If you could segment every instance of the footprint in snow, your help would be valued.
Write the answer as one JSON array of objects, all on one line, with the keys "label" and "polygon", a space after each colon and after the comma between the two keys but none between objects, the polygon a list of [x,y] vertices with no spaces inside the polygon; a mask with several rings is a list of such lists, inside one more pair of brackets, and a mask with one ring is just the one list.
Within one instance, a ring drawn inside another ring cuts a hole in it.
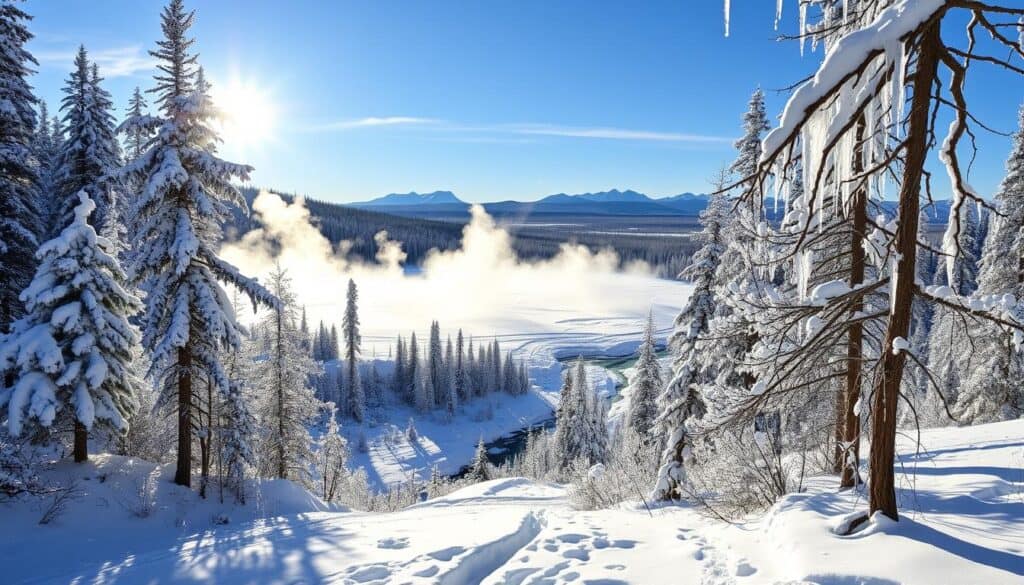
[{"label": "footprint in snow", "polygon": [[745,561],[740,561],[736,569],[736,575],[742,577],[750,576],[757,572],[757,568],[754,567]]},{"label": "footprint in snow", "polygon": [[576,544],[588,537],[582,534],[568,533],[566,534],[558,535],[557,539],[561,541]]},{"label": "footprint in snow", "polygon": [[432,577],[436,575],[439,571],[439,567],[435,565],[432,565],[414,573],[414,576],[421,577]]},{"label": "footprint in snow", "polygon": [[386,564],[379,564],[360,567],[355,567],[350,570],[349,578],[356,583],[367,583],[373,581],[378,581],[386,579],[391,576],[391,572]]},{"label": "footprint in snow", "polygon": [[377,543],[377,547],[383,549],[403,549],[409,546],[409,539],[406,537],[396,538],[392,538],[379,539]]},{"label": "footprint in snow", "polygon": [[466,549],[459,546],[455,546],[428,553],[428,556],[437,560],[444,561],[449,561],[456,556],[466,551]]},{"label": "footprint in snow", "polygon": [[561,555],[565,558],[571,558],[583,561],[585,562],[590,560],[590,556],[588,551],[584,548],[577,549],[572,549],[564,551]]}]

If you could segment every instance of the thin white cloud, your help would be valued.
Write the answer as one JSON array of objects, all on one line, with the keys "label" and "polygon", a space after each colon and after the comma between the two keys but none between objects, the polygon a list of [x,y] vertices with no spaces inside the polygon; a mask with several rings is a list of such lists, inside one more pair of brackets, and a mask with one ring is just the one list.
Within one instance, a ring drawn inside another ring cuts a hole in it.
[{"label": "thin white cloud", "polygon": [[[87,48],[89,59],[98,65],[101,75],[107,78],[126,77],[149,72],[155,69],[155,61],[142,46],[134,45],[130,46],[117,47],[95,50],[91,50]],[[74,60],[77,52],[77,48],[69,49],[39,51],[34,54],[42,67],[54,67],[69,71],[72,69]]]},{"label": "thin white cloud", "polygon": [[316,127],[316,131],[340,131],[364,128],[397,127],[417,127],[461,136],[455,140],[502,142],[522,139],[510,139],[509,136],[542,136],[589,139],[700,144],[731,143],[735,138],[674,132],[629,129],[613,127],[582,127],[534,123],[469,125],[431,118],[400,116],[385,117],[370,117],[336,122]]},{"label": "thin white cloud", "polygon": [[369,117],[329,123],[314,128],[314,130],[325,131],[348,130],[361,128],[384,127],[403,126],[424,125],[439,124],[441,121],[429,118],[402,116],[390,116],[388,117]]},{"label": "thin white cloud", "polygon": [[627,129],[610,127],[574,127],[540,124],[528,124],[508,127],[509,131],[518,134],[597,139],[638,141],[683,142],[689,143],[698,142],[708,143],[731,142],[734,138],[683,133]]}]

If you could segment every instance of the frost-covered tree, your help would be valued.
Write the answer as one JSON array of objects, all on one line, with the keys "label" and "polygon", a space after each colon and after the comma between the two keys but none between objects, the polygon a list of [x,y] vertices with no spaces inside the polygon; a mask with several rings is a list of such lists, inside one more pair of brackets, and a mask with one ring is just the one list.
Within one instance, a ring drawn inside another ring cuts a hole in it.
[{"label": "frost-covered tree", "polygon": [[[965,373],[963,383],[951,407],[959,424],[974,424],[1019,418],[1024,412],[1024,389],[1020,382],[1024,377],[1024,358],[1014,345],[1014,330],[991,322],[973,321],[969,323],[974,351],[966,352],[977,356]],[[993,200],[999,215],[993,219],[981,252],[978,294],[991,297],[1010,295],[1017,299],[1024,299],[1024,107],[1020,107],[1018,118],[1019,126],[1013,138],[1011,151],[1006,162],[1006,173]],[[963,356],[961,339],[952,342],[957,356]]]},{"label": "frost-covered tree", "polygon": [[196,56],[190,52],[194,41],[187,36],[195,15],[185,10],[182,0],[171,0],[160,17],[164,37],[151,53],[158,62],[155,89],[161,117],[130,117],[121,128],[130,133],[136,127],[157,131],[147,151],[126,165],[123,177],[141,188],[132,213],[134,223],[131,277],[146,292],[142,343],[152,357],[150,373],[162,389],[164,402],[173,402],[178,418],[178,452],[175,483],[191,486],[192,452],[192,430],[196,422],[194,390],[211,383],[217,393],[227,392],[230,385],[218,356],[222,347],[239,345],[240,337],[232,308],[218,281],[231,283],[255,300],[275,307],[279,304],[270,293],[217,256],[216,247],[222,236],[222,223],[228,212],[228,205],[245,205],[232,180],[247,178],[251,167],[222,161],[213,154],[218,137],[209,125],[216,112],[203,91],[196,91]]},{"label": "frost-covered tree", "polygon": [[649,314],[645,326],[644,335],[638,350],[638,358],[635,365],[636,373],[632,381],[629,406],[626,423],[638,436],[646,440],[651,439],[655,421],[658,414],[656,400],[663,386],[661,370],[657,357],[654,336],[653,314]]},{"label": "frost-covered tree", "polygon": [[515,363],[512,358],[511,352],[507,351],[502,369],[502,379],[501,390],[507,394],[514,395],[518,395],[518,375]]},{"label": "frost-covered tree", "polygon": [[588,466],[603,460],[607,452],[607,430],[605,424],[605,408],[587,380],[584,361],[579,358],[566,374],[560,394],[560,401],[556,413],[556,428],[553,440],[556,457],[560,457],[564,467],[567,468],[579,461]]},{"label": "frost-covered tree", "polygon": [[[944,252],[951,266],[966,253],[960,233],[968,207],[991,205],[968,185],[961,152],[976,123],[964,88],[977,60],[960,58],[975,49],[975,26],[994,32],[985,61],[1017,74],[1021,71],[997,54],[1003,49],[1020,55],[1017,39],[1000,34],[992,19],[1024,17],[1024,8],[1004,2],[912,2],[905,0],[860,0],[850,18],[838,18],[845,2],[821,0],[819,18],[801,19],[800,37],[821,41],[827,52],[816,73],[799,84],[791,94],[778,125],[762,140],[762,153],[754,173],[745,179],[743,203],[756,206],[768,186],[785,196],[798,168],[803,170],[803,190],[793,204],[808,215],[788,252],[803,259],[802,272],[808,275],[816,259],[807,253],[807,244],[829,216],[848,212],[855,193],[867,188],[880,195],[885,183],[894,176],[898,192],[893,216],[874,223],[859,236],[878,272],[854,287],[831,286],[812,295],[818,308],[805,307],[801,344],[782,353],[775,366],[732,411],[737,416],[757,411],[783,397],[793,376],[797,375],[856,320],[878,321],[878,360],[861,376],[873,385],[869,407],[870,443],[869,514],[878,512],[898,520],[894,464],[899,404],[908,360],[921,360],[908,350],[914,298],[1023,332],[1011,299],[969,298],[946,287],[928,287],[917,283],[918,227],[922,196],[929,194],[924,165],[933,153],[944,165],[953,196]],[[880,290],[888,291],[888,302],[860,314],[852,306]],[[933,112],[950,104],[952,123],[941,120]],[[951,25],[967,23],[967,32],[958,35]],[[832,193],[840,205],[822,205]],[[862,148],[864,157],[850,156]]]},{"label": "frost-covered tree", "polygon": [[0,145],[0,199],[3,203],[3,212],[0,216],[0,332],[7,332],[13,321],[23,315],[23,306],[19,301],[19,295],[32,279],[36,268],[35,252],[41,239],[43,228],[38,176],[32,154],[32,145],[36,114],[33,108],[37,101],[27,80],[36,61],[24,46],[32,37],[25,24],[31,17],[12,3],[4,2],[0,7],[0,104]]},{"label": "frost-covered tree", "polygon": [[487,452],[482,435],[478,441],[473,461],[467,474],[466,478],[472,481],[479,482],[487,481],[491,479],[491,475],[490,463],[487,456]]},{"label": "frost-covered tree", "polygon": [[297,327],[297,308],[290,278],[279,265],[269,276],[270,289],[279,301],[278,308],[265,318],[264,324],[270,332],[270,352],[261,358],[254,367],[256,392],[260,399],[258,414],[262,427],[261,470],[263,476],[294,480],[304,484],[309,478],[309,466],[312,460],[311,443],[308,427],[317,413],[320,405],[308,384],[312,375],[319,373],[319,368],[303,348]]},{"label": "frost-covered tree", "polygon": [[228,389],[216,403],[217,420],[214,429],[222,485],[232,492],[237,503],[245,504],[245,480],[257,463],[256,448],[259,435],[259,423],[255,413],[257,401],[253,391],[257,384],[245,372],[251,367],[252,351],[244,348],[228,348],[223,359],[226,373],[230,381]]},{"label": "frost-covered tree", "polygon": [[728,204],[721,192],[726,183],[724,170],[716,183],[716,188],[700,218],[703,228],[696,238],[702,245],[680,276],[694,285],[686,304],[676,318],[669,346],[674,355],[671,377],[658,398],[658,415],[655,432],[664,450],[653,493],[655,499],[678,499],[683,496],[682,487],[685,477],[683,466],[690,455],[688,421],[703,415],[704,405],[698,388],[712,378],[706,364],[706,355],[697,351],[698,340],[708,334],[710,322],[716,311],[715,293],[719,263],[727,245],[725,231],[728,220]]},{"label": "frost-covered tree", "polygon": [[[458,331],[455,350],[455,359],[453,375],[453,383],[455,392],[458,400],[465,402],[469,398],[470,388],[469,377],[466,365],[464,339],[461,327]],[[469,353],[470,360],[472,357],[472,348],[470,344]]]},{"label": "frost-covered tree", "polygon": [[[145,125],[135,125],[124,130],[124,151],[128,160],[134,160],[140,157],[147,148],[152,135],[151,131]],[[138,85],[128,102],[127,119],[144,119],[148,114],[148,104]]]},{"label": "frost-covered tree", "polygon": [[359,327],[358,306],[358,292],[355,282],[350,278],[348,285],[346,307],[342,322],[342,329],[345,345],[346,374],[345,378],[346,390],[345,395],[347,403],[346,408],[347,414],[358,422],[363,422],[365,418],[366,400],[363,384],[359,376],[358,360],[360,353],[361,337]]},{"label": "frost-covered tree", "polygon": [[18,437],[28,424],[48,428],[60,417],[66,417],[74,422],[74,460],[80,462],[88,459],[88,432],[100,426],[123,433],[135,408],[141,384],[132,365],[138,334],[129,321],[140,309],[140,301],[119,285],[124,276],[117,259],[106,252],[107,244],[87,222],[96,206],[83,190],[71,222],[53,239],[42,245],[37,253],[39,267],[34,279],[21,295],[27,313],[0,342],[0,367],[17,375],[14,385],[0,391],[0,408],[4,408],[9,432]]},{"label": "frost-covered tree", "polygon": [[446,382],[444,374],[443,348],[441,343],[439,324],[436,320],[431,323],[426,369],[427,367],[428,383],[424,389],[427,393],[427,400],[434,406],[439,406],[443,404]]},{"label": "frost-covered tree", "polygon": [[348,452],[347,444],[340,432],[337,409],[334,403],[329,402],[324,405],[326,414],[326,425],[323,433],[316,441],[315,465],[319,481],[321,496],[327,503],[336,501],[346,473],[346,463]]},{"label": "frost-covered tree", "polygon": [[402,400],[407,400],[407,395],[406,391],[408,387],[406,380],[407,363],[406,352],[406,345],[400,334],[396,338],[392,391],[396,397]]},{"label": "frost-covered tree", "polygon": [[444,377],[442,389],[444,400],[444,404],[446,415],[450,420],[455,415],[459,402],[459,398],[455,381],[455,369],[453,349],[450,336],[446,343],[445,354],[445,358]]},{"label": "frost-covered tree", "polygon": [[60,150],[61,144],[55,141],[46,101],[39,101],[39,114],[32,145],[32,149],[37,165],[37,173],[39,181],[39,200],[47,205],[51,205],[53,193],[53,178],[54,170]]},{"label": "frost-covered tree", "polygon": [[[110,96],[102,87],[98,71],[89,60],[85,47],[80,45],[71,72],[63,89],[64,97],[61,103],[65,136],[55,167],[53,181],[54,198],[53,217],[56,226],[67,225],[74,212],[79,191],[84,190],[97,205],[97,211],[90,220],[100,229],[108,226],[108,216],[117,203],[116,198],[121,188],[117,177],[121,166],[120,147],[115,134],[115,127]],[[118,229],[112,229],[108,234],[117,234]]]}]

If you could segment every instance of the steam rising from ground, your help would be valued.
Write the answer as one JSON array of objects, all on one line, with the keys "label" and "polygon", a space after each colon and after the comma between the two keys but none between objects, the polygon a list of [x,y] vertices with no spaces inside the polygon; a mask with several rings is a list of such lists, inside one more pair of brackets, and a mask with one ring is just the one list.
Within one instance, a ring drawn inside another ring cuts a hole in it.
[{"label": "steam rising from ground", "polygon": [[464,228],[461,246],[453,251],[430,251],[419,273],[406,274],[401,243],[388,240],[385,232],[378,233],[377,264],[350,258],[348,242],[334,248],[313,224],[301,198],[289,205],[276,194],[262,191],[252,206],[263,227],[246,234],[240,241],[225,245],[221,255],[244,273],[265,279],[277,261],[289,272],[300,303],[306,306],[311,327],[321,319],[328,323],[340,323],[348,278],[354,279],[359,287],[360,320],[366,338],[390,339],[395,333],[424,332],[436,318],[446,330],[459,327],[479,336],[546,331],[556,322],[593,317],[641,320],[655,302],[669,303],[671,313],[683,302],[677,283],[655,280],[646,264],[635,264],[620,272],[618,256],[611,250],[593,252],[581,245],[563,244],[557,255],[549,260],[527,261],[518,258],[511,246],[511,237],[479,206],[473,206],[471,222]]}]

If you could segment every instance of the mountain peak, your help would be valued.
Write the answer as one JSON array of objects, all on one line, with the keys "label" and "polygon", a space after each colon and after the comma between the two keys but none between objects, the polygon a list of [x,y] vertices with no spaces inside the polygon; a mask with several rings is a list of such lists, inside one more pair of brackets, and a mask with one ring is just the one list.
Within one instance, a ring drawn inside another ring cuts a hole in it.
[{"label": "mountain peak", "polygon": [[412,192],[403,194],[393,193],[367,201],[354,204],[355,205],[377,206],[398,205],[402,206],[415,205],[446,204],[466,204],[450,191],[435,191],[430,193],[422,193]]}]

